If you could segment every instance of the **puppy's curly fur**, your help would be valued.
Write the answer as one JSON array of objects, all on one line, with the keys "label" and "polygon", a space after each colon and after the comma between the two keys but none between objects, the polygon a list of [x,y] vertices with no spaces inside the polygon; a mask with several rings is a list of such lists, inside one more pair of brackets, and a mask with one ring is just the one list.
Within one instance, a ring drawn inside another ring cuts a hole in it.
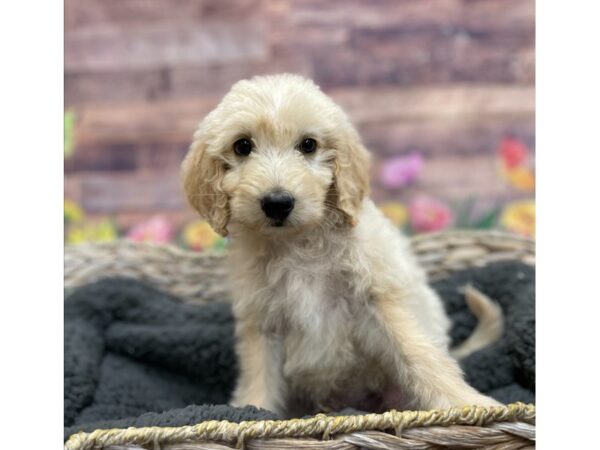
[{"label": "puppy's curly fur", "polygon": [[[498,404],[467,385],[456,361],[449,355],[449,321],[437,296],[428,285],[425,276],[408,249],[407,241],[383,216],[368,197],[369,155],[344,112],[312,82],[298,76],[284,74],[239,81],[199,126],[183,166],[183,183],[188,200],[219,234],[232,236],[229,254],[241,373],[231,402],[235,405],[254,404],[289,416],[350,407],[371,411],[412,408],[425,409],[473,404],[488,405]],[[274,221],[261,209],[261,200],[273,191],[286,191],[294,200],[293,208],[285,220]],[[478,342],[469,342],[469,352],[493,339],[480,328]],[[302,144],[307,139],[313,140],[317,149],[303,152]],[[235,152],[239,141],[245,141],[245,152]],[[492,310],[490,304],[483,301],[482,310]]]}]

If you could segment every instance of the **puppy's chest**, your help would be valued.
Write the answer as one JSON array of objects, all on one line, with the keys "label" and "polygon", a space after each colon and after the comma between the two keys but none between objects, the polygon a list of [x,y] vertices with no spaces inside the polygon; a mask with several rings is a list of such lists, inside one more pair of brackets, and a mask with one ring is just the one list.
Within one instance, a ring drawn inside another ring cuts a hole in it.
[{"label": "puppy's chest", "polygon": [[299,332],[319,335],[327,330],[342,332],[338,329],[345,322],[352,320],[357,311],[359,304],[364,303],[362,296],[355,291],[350,274],[341,269],[323,267],[319,268],[304,267],[299,264],[286,269],[280,269],[275,273],[266,273],[266,282],[268,294],[266,299],[267,322],[278,329],[285,327],[285,329],[276,331],[288,333],[295,330]]},{"label": "puppy's chest", "polygon": [[269,280],[270,294],[264,326],[266,332],[279,342],[279,347],[282,352],[282,369],[284,374],[291,382],[312,379],[315,383],[321,378],[327,379],[335,376],[344,377],[357,363],[358,355],[356,344],[358,338],[355,334],[357,329],[357,322],[363,318],[367,299],[354,287],[351,274],[344,270],[333,265],[328,268],[323,267],[319,269],[296,267],[291,270],[279,273],[276,278]]}]

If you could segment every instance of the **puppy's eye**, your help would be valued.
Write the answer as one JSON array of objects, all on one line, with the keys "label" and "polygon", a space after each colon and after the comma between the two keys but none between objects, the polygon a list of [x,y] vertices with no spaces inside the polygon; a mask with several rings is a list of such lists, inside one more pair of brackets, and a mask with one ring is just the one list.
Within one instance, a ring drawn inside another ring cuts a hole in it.
[{"label": "puppy's eye", "polygon": [[305,138],[300,142],[299,147],[300,151],[301,151],[306,154],[314,153],[317,148],[317,143],[314,139],[310,138]]},{"label": "puppy's eye", "polygon": [[253,148],[252,143],[249,139],[243,138],[238,140],[234,143],[234,150],[237,155],[242,156],[247,156],[251,153],[252,149]]}]

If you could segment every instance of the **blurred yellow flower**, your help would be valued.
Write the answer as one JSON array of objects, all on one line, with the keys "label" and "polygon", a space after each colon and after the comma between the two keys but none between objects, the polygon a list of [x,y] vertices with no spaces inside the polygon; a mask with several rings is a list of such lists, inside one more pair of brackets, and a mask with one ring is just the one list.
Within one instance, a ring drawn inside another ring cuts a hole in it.
[{"label": "blurred yellow flower", "polygon": [[106,242],[114,240],[117,238],[117,231],[113,223],[108,219],[103,219],[102,221],[95,223],[83,223],[69,227],[66,239],[67,243],[72,244],[78,244],[86,242]]},{"label": "blurred yellow flower", "polygon": [[505,207],[500,220],[501,224],[508,230],[530,237],[535,236],[535,221],[536,217],[535,208],[535,202],[531,200],[527,200],[510,204]]},{"label": "blurred yellow flower", "polygon": [[222,239],[212,228],[206,221],[198,220],[186,225],[183,231],[183,242],[190,248],[196,250],[200,250],[212,247]]},{"label": "blurred yellow flower", "polygon": [[515,188],[521,191],[526,192],[533,192],[535,188],[535,177],[534,173],[530,168],[524,167],[516,167],[518,168],[509,169],[501,168],[502,175],[509,184]]},{"label": "blurred yellow flower", "polygon": [[64,204],[64,223],[73,223],[80,222],[84,217],[84,212],[78,204],[73,201],[65,199]]},{"label": "blurred yellow flower", "polygon": [[389,202],[378,205],[383,214],[395,225],[398,227],[402,227],[407,221],[408,217],[408,211],[406,207],[401,203],[397,202]]}]

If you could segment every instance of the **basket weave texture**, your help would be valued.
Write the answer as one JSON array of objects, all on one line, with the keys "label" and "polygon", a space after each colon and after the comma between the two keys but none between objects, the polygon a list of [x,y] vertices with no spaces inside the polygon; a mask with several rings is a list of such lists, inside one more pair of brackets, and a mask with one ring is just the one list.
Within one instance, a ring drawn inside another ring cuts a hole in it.
[{"label": "basket weave texture", "polygon": [[[187,450],[244,448],[253,449],[331,449],[340,450],[377,449],[486,449],[505,450],[535,448],[535,406],[516,403],[501,407],[484,408],[469,406],[444,410],[390,412],[357,416],[328,416],[320,414],[310,418],[275,421],[248,421],[237,424],[226,421],[206,421],[192,426],[174,427],[154,427],[100,430],[72,435],[65,444],[66,450],[102,449],[111,450],[138,449]],[[144,281],[160,289],[192,302],[223,301],[228,299],[224,255],[210,252],[194,253],[169,246],[116,241],[109,243],[65,246],[65,288],[72,288],[109,276],[126,276]],[[411,237],[412,249],[432,280],[442,278],[456,271],[504,260],[518,260],[531,265],[535,264],[535,246],[532,240],[497,231],[452,231]]]},{"label": "basket weave texture", "polygon": [[[125,276],[145,281],[160,289],[190,301],[223,301],[228,298],[224,253],[190,252],[176,247],[120,240],[107,243],[65,246],[65,288],[72,288],[109,276]],[[533,240],[498,231],[454,231],[419,235],[411,238],[412,249],[432,280],[442,278],[453,272],[471,267],[481,267],[493,262],[505,260],[517,260],[533,265],[535,261],[535,248]]]}]

